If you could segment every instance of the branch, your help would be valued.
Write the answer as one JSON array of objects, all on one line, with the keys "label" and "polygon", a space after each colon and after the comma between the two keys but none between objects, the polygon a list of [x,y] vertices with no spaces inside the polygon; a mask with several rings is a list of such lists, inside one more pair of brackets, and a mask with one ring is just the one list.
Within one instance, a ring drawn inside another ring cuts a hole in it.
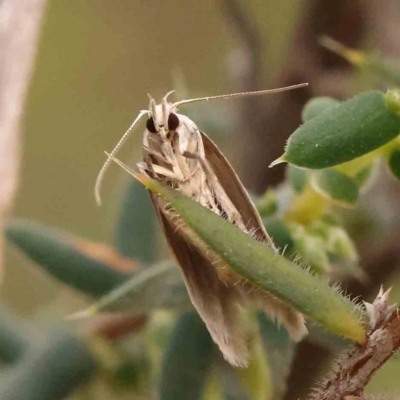
[{"label": "branch", "polygon": [[342,400],[349,396],[358,396],[362,398],[364,394],[364,389],[374,374],[400,347],[400,314],[398,308],[390,314],[383,323],[370,333],[368,341],[364,346],[358,347],[347,354],[338,364],[334,369],[333,373],[309,399],[312,400]]},{"label": "branch", "polygon": [[91,336],[100,336],[109,340],[110,341],[117,341],[140,330],[146,323],[148,319],[145,315],[134,316],[122,314],[107,314],[105,315],[100,315],[96,320],[92,322],[87,329],[87,333]]},{"label": "branch", "polygon": [[[320,95],[345,97],[348,78],[349,65],[339,57],[331,54],[318,44],[318,37],[323,34],[327,34],[350,46],[357,46],[364,31],[365,21],[361,3],[349,0],[329,1],[308,0],[302,12],[300,24],[295,28],[292,42],[280,76],[268,87],[279,87],[302,82],[310,82],[311,86],[306,89],[283,93],[273,99],[267,97],[261,98],[244,98],[241,104],[239,127],[243,140],[241,144],[242,160],[239,174],[243,179],[246,187],[255,192],[264,192],[266,187],[278,183],[282,178],[284,168],[278,166],[272,170],[268,167],[271,162],[281,155],[286,139],[299,126],[302,107],[309,98]],[[255,89],[252,85],[265,86],[261,81],[261,71],[268,67],[261,63],[261,33],[256,30],[254,22],[244,17],[244,9],[240,10],[234,0],[224,0],[227,20],[234,26],[240,37],[239,46],[246,60],[233,60],[231,64],[244,65],[242,73],[233,75],[238,87],[241,91]],[[257,62],[257,68],[253,65]]]}]

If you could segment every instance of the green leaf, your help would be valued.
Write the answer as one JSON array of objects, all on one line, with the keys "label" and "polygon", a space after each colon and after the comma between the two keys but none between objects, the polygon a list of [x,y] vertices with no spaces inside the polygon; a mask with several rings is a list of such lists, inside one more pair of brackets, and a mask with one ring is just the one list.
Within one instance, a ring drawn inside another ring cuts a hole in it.
[{"label": "green leaf", "polygon": [[0,361],[6,363],[12,363],[20,359],[28,347],[29,345],[29,333],[26,325],[3,306],[0,306]]},{"label": "green leaf", "polygon": [[157,261],[157,254],[156,247],[158,228],[154,211],[147,190],[137,182],[131,180],[127,185],[120,209],[115,235],[114,243],[120,254],[137,260],[144,264],[151,264]]},{"label": "green leaf", "polygon": [[276,196],[276,194],[274,190],[267,190],[265,194],[261,197],[257,203],[257,208],[259,212],[262,217],[268,217],[274,214],[278,211],[278,202]]},{"label": "green leaf", "polygon": [[389,168],[394,177],[400,180],[400,149],[398,148],[397,148],[393,150],[389,156],[388,163]]},{"label": "green leaf", "polygon": [[6,226],[5,232],[8,239],[25,252],[28,257],[37,263],[50,274],[62,282],[90,295],[98,297],[103,295],[127,280],[130,275],[112,268],[107,264],[91,257],[85,254],[77,248],[74,238],[65,232],[28,220],[15,220]]},{"label": "green leaf", "polygon": [[[271,373],[271,367],[269,363],[268,355],[264,350],[262,339],[258,332],[257,332],[251,340],[252,345],[250,362],[247,368],[236,368],[235,370],[243,387],[248,394],[250,399],[256,399],[275,400],[273,393],[273,383]],[[275,327],[279,327],[276,323]]]},{"label": "green leaf", "polygon": [[273,385],[273,400],[279,400],[283,398],[287,389],[287,382],[291,368],[295,353],[295,344],[289,336],[286,330],[282,328],[266,317],[265,313],[259,312],[258,317],[260,331],[270,370],[271,378]]},{"label": "green leaf", "polygon": [[87,309],[72,315],[72,318],[82,318],[102,312],[128,312],[132,315],[141,315],[162,308],[185,308],[190,306],[190,302],[182,278],[179,268],[171,262],[166,262],[143,270],[137,273],[124,283],[93,304]]},{"label": "green leaf", "polygon": [[97,364],[92,353],[86,344],[74,335],[66,330],[58,328],[52,328],[42,332],[42,340],[34,343],[18,365],[7,372],[3,372],[0,382],[0,399],[5,400],[15,400],[19,399],[30,400],[51,400],[64,399],[81,385],[88,381],[97,369]]},{"label": "green leaf", "polygon": [[283,220],[277,217],[270,217],[272,218],[263,219],[264,224],[269,235],[272,239],[277,248],[284,252],[286,256],[292,255],[294,248],[294,242],[290,231]]},{"label": "green leaf", "polygon": [[339,294],[338,291],[328,286],[326,282],[320,280],[283,257],[275,253],[273,249],[256,240],[216,214],[185,196],[174,190],[167,187],[159,182],[133,172],[131,173],[148,188],[168,202],[180,216],[190,230],[229,266],[251,283],[285,301],[296,309],[332,331],[361,343],[365,342],[366,334],[356,312],[357,308],[354,303]]},{"label": "green leaf", "polygon": [[297,166],[312,169],[321,169],[347,162],[379,148],[400,134],[400,114],[393,112],[400,101],[396,99],[392,91],[386,96],[378,90],[361,94],[308,121],[294,132],[289,139],[284,155],[270,165],[285,161]]},{"label": "green leaf", "polygon": [[388,82],[392,83],[393,85],[400,86],[400,65],[398,60],[385,60],[378,54],[372,54],[349,48],[329,37],[324,36],[320,39],[320,43],[326,48],[343,57],[350,63],[362,70],[384,79]]},{"label": "green leaf", "polygon": [[322,276],[326,275],[330,268],[329,264],[329,260],[326,249],[325,238],[315,234],[311,231],[309,226],[304,226],[297,223],[290,223],[290,230],[292,234],[294,242],[294,246],[297,251],[299,256],[301,256],[301,263],[310,267],[313,271]]},{"label": "green leaf", "polygon": [[358,201],[358,186],[350,177],[334,169],[325,169],[314,173],[311,181],[314,189],[319,193],[339,203],[344,206],[352,206]]},{"label": "green leaf", "polygon": [[287,172],[287,177],[291,185],[296,193],[300,194],[306,186],[308,177],[307,176],[307,171],[303,169],[297,168],[291,165],[288,165],[286,172]]},{"label": "green leaf", "polygon": [[359,188],[363,188],[364,187],[369,183],[374,171],[375,163],[372,162],[372,163],[358,171],[352,178]]},{"label": "green leaf", "polygon": [[183,314],[179,319],[172,333],[163,359],[159,387],[159,392],[160,400],[201,400],[207,375],[209,371],[216,349],[216,348],[203,322],[195,311],[191,311]]},{"label": "green leaf", "polygon": [[330,110],[341,103],[340,101],[329,97],[317,97],[308,101],[305,105],[302,111],[302,118],[303,122],[308,121],[326,111]]}]

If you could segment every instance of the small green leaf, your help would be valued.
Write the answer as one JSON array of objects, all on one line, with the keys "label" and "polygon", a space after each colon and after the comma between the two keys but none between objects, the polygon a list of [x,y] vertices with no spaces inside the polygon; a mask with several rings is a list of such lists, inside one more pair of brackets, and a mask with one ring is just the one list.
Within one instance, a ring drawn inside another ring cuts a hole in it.
[{"label": "small green leaf", "polygon": [[144,264],[149,264],[154,263],[157,259],[157,253],[155,244],[158,231],[155,215],[148,193],[143,186],[133,180],[128,183],[123,199],[118,219],[114,242],[120,254],[137,260]]},{"label": "small green leaf", "polygon": [[[235,370],[245,390],[248,394],[247,398],[254,399],[275,400],[276,398],[273,394],[273,389],[274,383],[272,379],[271,368],[268,357],[268,353],[264,351],[264,346],[261,335],[257,332],[255,332],[251,341],[252,345],[250,362],[247,368],[236,368]],[[277,329],[278,325],[273,323]],[[255,319],[254,317],[254,322],[259,322]]]},{"label": "small green leaf", "polygon": [[295,248],[301,257],[302,264],[310,266],[315,272],[323,276],[330,270],[329,259],[327,253],[324,239],[321,236],[313,234],[305,227],[303,225],[292,223],[291,226],[291,231],[293,235]]},{"label": "small green leaf", "polygon": [[172,333],[163,359],[159,387],[159,394],[160,400],[201,400],[206,379],[209,372],[216,348],[209,334],[205,325],[196,312],[191,311],[183,314],[179,319]]},{"label": "small green leaf", "polygon": [[394,113],[398,115],[400,115],[400,90],[396,89],[390,89],[389,91],[388,89],[386,96],[386,100],[388,107],[389,110]]},{"label": "small green leaf", "polygon": [[285,161],[300,167],[315,169],[321,169],[347,162],[379,148],[400,134],[400,116],[390,110],[395,110],[396,101],[392,92],[388,98],[378,90],[361,94],[308,121],[294,132],[289,139],[284,155],[280,157],[279,162]]},{"label": "small green leaf", "polygon": [[308,177],[307,175],[307,171],[303,169],[297,168],[291,165],[288,165],[286,172],[287,172],[287,177],[291,185],[296,193],[300,194],[306,186]]},{"label": "small green leaf", "polygon": [[358,201],[358,185],[349,177],[334,169],[324,169],[313,174],[312,183],[313,188],[319,193],[345,206],[352,206]]},{"label": "small green leaf", "polygon": [[82,318],[102,312],[128,312],[132,315],[142,315],[157,309],[166,308],[185,308],[190,306],[190,302],[183,282],[180,270],[173,263],[167,262],[143,270],[137,273],[123,284],[112,291],[88,308],[71,316],[73,318]]},{"label": "small green leaf", "polygon": [[4,306],[0,306],[0,363],[14,363],[23,356],[29,345],[29,339],[30,333],[25,324],[21,321],[8,310]]},{"label": "small green leaf", "polygon": [[293,253],[294,247],[294,242],[290,231],[283,220],[277,217],[270,217],[272,218],[263,219],[264,224],[269,235],[272,239],[277,248],[287,256],[289,256]]},{"label": "small green leaf", "polygon": [[268,217],[274,214],[278,211],[278,204],[275,191],[271,190],[267,190],[265,194],[258,200],[257,204],[257,208],[259,212],[262,217]]},{"label": "small green leaf", "polygon": [[392,173],[394,177],[400,180],[400,149],[397,148],[393,150],[389,156],[388,163],[389,168]]},{"label": "small green leaf", "polygon": [[372,163],[363,168],[356,173],[352,178],[359,188],[362,188],[366,186],[370,181],[373,175],[375,165],[376,164],[372,162]]},{"label": "small green leaf", "polygon": [[132,174],[148,188],[169,203],[185,222],[188,228],[229,266],[251,283],[285,301],[296,309],[332,331],[362,344],[366,339],[366,332],[359,320],[356,305],[325,283],[278,254],[268,246],[256,240],[216,214],[182,194],[154,180],[132,172]]},{"label": "small green leaf", "polygon": [[349,48],[329,37],[324,36],[320,39],[320,43],[326,48],[343,57],[350,63],[362,70],[384,79],[384,80],[398,86],[400,85],[400,66],[397,60],[384,60],[379,54],[372,54]]},{"label": "small green leaf", "polygon": [[130,275],[110,267],[108,264],[88,256],[78,249],[73,237],[65,232],[54,228],[50,228],[36,222],[25,220],[15,220],[6,226],[5,232],[7,237],[15,244],[26,253],[27,256],[36,262],[50,274],[62,282],[71,286],[83,292],[96,297],[101,296],[118,286],[129,278]]},{"label": "small green leaf", "polygon": [[341,103],[340,101],[329,97],[317,97],[308,101],[305,105],[302,111],[302,118],[303,122],[308,121],[326,111],[330,110]]},{"label": "small green leaf", "polygon": [[97,363],[91,351],[84,341],[62,328],[52,328],[42,332],[42,340],[34,343],[18,365],[8,371],[2,371],[2,379],[0,383],[0,399],[5,400],[15,400],[19,399],[30,400],[51,400],[67,398],[71,393],[90,379],[97,369]]}]

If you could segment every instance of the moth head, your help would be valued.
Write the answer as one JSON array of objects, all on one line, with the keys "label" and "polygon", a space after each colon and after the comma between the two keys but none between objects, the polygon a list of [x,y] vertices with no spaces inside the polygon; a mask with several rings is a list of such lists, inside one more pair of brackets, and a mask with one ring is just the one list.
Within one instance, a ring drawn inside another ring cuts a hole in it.
[{"label": "moth head", "polygon": [[150,100],[149,110],[141,110],[136,118],[108,156],[100,171],[96,180],[95,189],[95,195],[97,203],[101,205],[100,192],[101,184],[107,169],[120,148],[138,122],[143,116],[148,115],[148,119],[146,125],[147,130],[151,133],[160,135],[163,140],[168,140],[170,132],[176,130],[180,124],[179,116],[176,113],[178,106],[202,101],[207,101],[217,99],[226,99],[247,96],[261,95],[271,93],[276,93],[307,86],[308,84],[306,83],[275,89],[222,95],[184,100],[173,103],[168,102],[168,97],[173,91],[168,93],[162,100],[160,104],[156,104],[155,100],[149,96]]},{"label": "moth head", "polygon": [[170,92],[162,99],[161,104],[156,104],[155,100],[149,96],[150,97],[149,112],[149,117],[146,123],[146,127],[149,132],[154,134],[159,133],[162,137],[166,137],[168,134],[168,132],[175,131],[178,127],[180,122],[178,117],[176,113],[176,107],[168,101],[168,96],[174,91]]}]

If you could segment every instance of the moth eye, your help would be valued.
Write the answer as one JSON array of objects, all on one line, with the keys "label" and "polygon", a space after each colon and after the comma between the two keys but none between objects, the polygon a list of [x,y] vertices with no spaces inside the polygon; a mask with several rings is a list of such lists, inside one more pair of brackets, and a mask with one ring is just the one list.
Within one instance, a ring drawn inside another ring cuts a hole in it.
[{"label": "moth eye", "polygon": [[179,119],[176,114],[172,113],[170,113],[168,120],[168,129],[173,131],[176,130],[179,125],[180,122]]},{"label": "moth eye", "polygon": [[146,125],[146,127],[149,132],[153,133],[157,133],[156,127],[155,126],[154,121],[152,117],[151,117],[147,120]]}]

